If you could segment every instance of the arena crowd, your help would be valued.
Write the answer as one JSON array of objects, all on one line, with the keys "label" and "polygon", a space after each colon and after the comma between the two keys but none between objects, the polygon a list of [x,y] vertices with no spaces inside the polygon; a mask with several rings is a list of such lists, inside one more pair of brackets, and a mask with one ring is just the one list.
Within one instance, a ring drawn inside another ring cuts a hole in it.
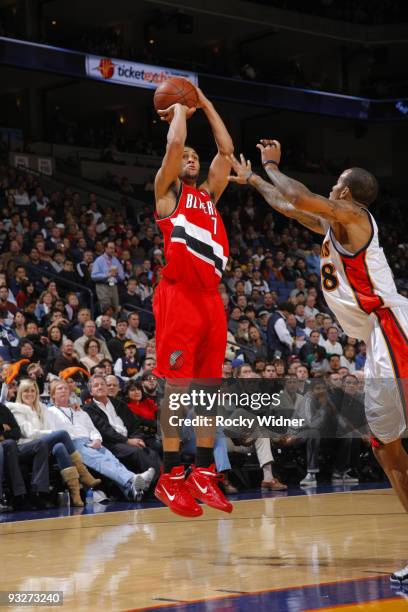
[{"label": "arena crowd", "polygon": [[[160,469],[161,443],[157,422],[158,407],[155,368],[155,332],[151,300],[164,263],[162,238],[154,224],[152,202],[138,210],[128,198],[126,209],[101,208],[94,192],[85,199],[68,186],[61,191],[47,192],[39,177],[2,165],[0,169],[0,368],[2,385],[0,411],[0,509],[50,506],[63,482],[69,489],[73,505],[83,505],[83,492],[90,487],[104,495],[134,501],[149,493]],[[247,467],[262,468],[262,490],[285,490],[292,481],[310,487],[326,476],[335,484],[351,484],[375,476],[364,415],[363,398],[365,344],[345,335],[323,301],[319,281],[320,241],[310,231],[274,213],[253,191],[228,189],[220,207],[230,240],[230,260],[219,289],[228,319],[228,342],[223,370],[224,385],[232,386],[258,380],[280,394],[282,411],[305,419],[301,430],[217,432],[214,457],[218,471],[224,473],[227,494],[249,484]],[[389,207],[382,227],[383,241],[401,292],[407,294],[407,246],[397,207]],[[187,428],[182,432],[182,450],[185,463],[193,461],[195,449],[194,430]]]}]

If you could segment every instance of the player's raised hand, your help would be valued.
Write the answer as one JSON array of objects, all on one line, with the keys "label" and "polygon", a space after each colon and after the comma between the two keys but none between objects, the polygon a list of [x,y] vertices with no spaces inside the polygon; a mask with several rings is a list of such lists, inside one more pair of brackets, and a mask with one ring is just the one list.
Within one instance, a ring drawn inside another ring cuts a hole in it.
[{"label": "player's raised hand", "polygon": [[281,156],[281,147],[280,143],[276,140],[266,139],[261,139],[259,143],[255,146],[260,150],[261,154],[262,163],[264,166],[269,164],[278,166],[280,162]]},{"label": "player's raised hand", "polygon": [[250,160],[246,160],[242,153],[240,156],[240,161],[233,155],[228,156],[228,158],[234,171],[237,174],[228,176],[228,181],[231,182],[241,184],[247,184],[248,180],[253,173]]},{"label": "player's raised hand", "polygon": [[177,103],[172,105],[166,109],[157,111],[159,115],[161,120],[169,123],[173,120],[174,114],[177,110],[185,113],[186,118],[189,119],[193,115],[196,110],[195,107],[190,108],[179,103]]}]

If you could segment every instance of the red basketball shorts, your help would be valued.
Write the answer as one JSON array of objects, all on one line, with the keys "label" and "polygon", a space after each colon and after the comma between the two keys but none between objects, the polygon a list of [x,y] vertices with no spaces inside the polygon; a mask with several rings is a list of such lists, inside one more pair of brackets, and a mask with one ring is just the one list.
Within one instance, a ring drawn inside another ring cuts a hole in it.
[{"label": "red basketball shorts", "polygon": [[156,289],[153,302],[153,308],[156,324],[156,353],[157,365],[154,374],[167,379],[220,379],[222,375],[222,367],[225,357],[227,334],[227,322],[223,303],[218,291],[208,292],[197,290],[178,283],[172,283],[162,278]]}]

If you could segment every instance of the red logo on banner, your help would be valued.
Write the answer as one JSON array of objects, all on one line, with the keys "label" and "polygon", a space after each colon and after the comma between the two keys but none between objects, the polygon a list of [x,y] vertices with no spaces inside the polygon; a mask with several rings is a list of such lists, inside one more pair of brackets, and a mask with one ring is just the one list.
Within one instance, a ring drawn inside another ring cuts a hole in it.
[{"label": "red logo on banner", "polygon": [[96,69],[100,72],[101,76],[105,79],[109,79],[113,77],[115,68],[115,64],[113,63],[111,59],[101,59],[99,65]]}]

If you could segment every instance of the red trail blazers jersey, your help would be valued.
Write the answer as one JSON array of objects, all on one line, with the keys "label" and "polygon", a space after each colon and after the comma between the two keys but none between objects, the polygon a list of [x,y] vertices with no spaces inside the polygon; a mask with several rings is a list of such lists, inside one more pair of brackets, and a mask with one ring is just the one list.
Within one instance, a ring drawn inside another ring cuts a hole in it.
[{"label": "red trail blazers jersey", "polygon": [[167,217],[159,219],[155,213],[156,220],[163,234],[166,264],[162,270],[163,277],[169,281],[180,282],[186,285],[200,289],[209,290],[216,289],[227,263],[229,252],[228,240],[222,219],[207,191],[189,186],[182,182],[175,210]]}]

